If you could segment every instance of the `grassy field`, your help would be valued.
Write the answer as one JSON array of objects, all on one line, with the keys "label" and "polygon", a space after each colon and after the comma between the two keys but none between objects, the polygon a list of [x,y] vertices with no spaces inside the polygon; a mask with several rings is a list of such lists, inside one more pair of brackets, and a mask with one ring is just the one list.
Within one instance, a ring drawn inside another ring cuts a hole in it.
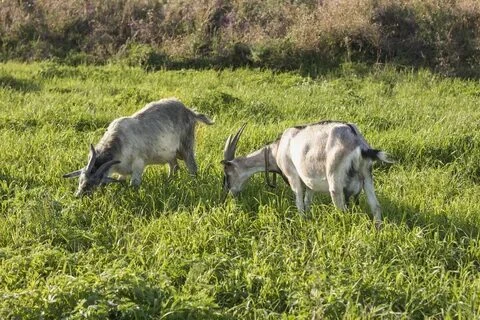
[{"label": "grassy field", "polygon": [[[8,63],[0,65],[0,318],[5,319],[135,319],[258,319],[389,318],[393,319],[454,318],[470,319],[480,317],[480,86],[479,82],[442,78],[426,71],[395,70],[387,66],[372,68],[351,64],[315,80],[295,74],[255,70],[161,71],[152,73],[116,65],[100,67],[69,67],[49,63],[27,64]],[[359,205],[346,214],[336,211],[327,195],[316,195],[309,220],[301,218],[295,209],[292,191],[282,183],[276,191],[266,188],[261,174],[253,178],[239,199],[220,203],[222,149],[226,137],[245,122],[249,123],[238,147],[241,155],[265,144],[291,125],[315,122],[325,118],[355,122],[373,147],[388,151],[397,161],[394,165],[377,165],[374,170],[377,194],[385,215],[384,229],[375,230],[363,194]],[[112,119],[132,113],[148,102],[172,95],[216,120],[215,126],[197,125],[197,157],[200,175],[192,180],[183,166],[174,182],[167,179],[167,166],[148,167],[139,190],[115,184],[98,190],[91,198],[74,199],[77,180],[64,180],[61,175],[86,164],[89,144],[97,142]]]}]

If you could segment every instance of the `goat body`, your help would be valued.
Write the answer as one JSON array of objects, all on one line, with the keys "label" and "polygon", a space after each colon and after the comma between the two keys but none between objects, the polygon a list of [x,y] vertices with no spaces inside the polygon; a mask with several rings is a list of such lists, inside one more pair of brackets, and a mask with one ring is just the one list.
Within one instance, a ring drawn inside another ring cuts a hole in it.
[{"label": "goat body", "polygon": [[[196,120],[210,125],[214,123],[204,115],[196,113],[183,105],[179,100],[170,98],[150,103],[131,116],[119,118],[111,122],[107,130],[97,145],[91,148],[89,163],[87,167],[65,175],[63,177],[74,177],[84,173],[85,177],[80,176],[80,182],[77,194],[81,194],[91,186],[114,181],[109,177],[113,172],[122,176],[131,175],[131,184],[136,186],[140,184],[144,168],[150,164],[163,164],[168,163],[170,168],[170,174],[174,174],[178,166],[177,159],[185,160],[189,174],[196,175],[197,167],[194,154],[194,133]],[[102,172],[97,172],[103,167]],[[109,164],[108,168],[104,167]]]},{"label": "goat body", "polygon": [[303,212],[309,209],[314,192],[329,192],[336,208],[346,210],[346,204],[351,196],[357,198],[362,189],[366,191],[367,200],[376,222],[381,223],[381,210],[374,191],[372,171],[372,163],[375,159],[391,163],[384,152],[371,148],[354,124],[332,121],[325,121],[319,123],[303,126],[293,127],[285,130],[279,139],[263,148],[243,157],[227,159],[228,153],[223,162],[226,179],[229,185],[225,187],[235,194],[241,190],[245,181],[254,173],[260,171],[267,171],[279,172],[285,177],[296,197],[296,205],[299,211]]}]

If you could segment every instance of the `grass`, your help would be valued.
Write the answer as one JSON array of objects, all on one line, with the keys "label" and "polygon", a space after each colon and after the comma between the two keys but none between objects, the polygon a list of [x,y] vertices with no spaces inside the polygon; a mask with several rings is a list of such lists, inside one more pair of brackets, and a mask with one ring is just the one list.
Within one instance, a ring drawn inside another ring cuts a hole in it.
[{"label": "grass", "polygon": [[[117,65],[68,67],[51,63],[20,64],[12,62],[0,65],[0,318],[23,319],[106,319],[188,319],[238,319],[409,318],[475,318],[480,316],[480,214],[480,162],[479,105],[480,83],[437,76],[427,71],[396,70],[387,66],[368,67],[348,64],[315,80],[292,73],[251,70],[196,71],[188,70],[151,72]],[[323,119],[335,119],[356,122],[372,146],[388,151],[398,162],[393,165],[377,165],[374,171],[377,192],[386,221],[381,231],[375,230],[363,194],[359,205],[346,214],[336,211],[327,195],[316,195],[310,219],[302,219],[295,210],[292,192],[282,183],[276,191],[265,188],[262,175],[253,178],[239,199],[220,204],[221,161],[224,139],[245,121],[249,123],[237,151],[242,155],[275,138],[282,130],[294,124],[314,122]],[[132,113],[148,102],[173,95],[216,120],[215,126],[197,126],[197,154],[199,177],[190,179],[183,165],[176,180],[168,181],[166,167],[152,166],[147,169],[139,190],[116,184],[98,190],[92,198],[74,199],[76,181],[62,179],[62,174],[86,165],[89,143],[98,141],[111,119]]]}]

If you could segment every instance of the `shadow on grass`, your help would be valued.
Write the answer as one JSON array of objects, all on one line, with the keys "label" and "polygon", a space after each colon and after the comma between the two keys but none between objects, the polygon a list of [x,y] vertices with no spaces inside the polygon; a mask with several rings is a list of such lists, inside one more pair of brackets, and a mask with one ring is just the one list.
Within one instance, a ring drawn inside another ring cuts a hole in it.
[{"label": "shadow on grass", "polygon": [[[245,68],[260,68],[274,71],[275,72],[297,72],[303,76],[308,76],[314,78],[336,71],[344,61],[327,59],[315,53],[305,52],[297,52],[290,54],[284,52],[281,57],[276,57],[270,56],[261,61],[255,61],[250,54],[223,56],[203,56],[192,58],[187,58],[177,59],[164,56],[160,59],[152,59],[141,65],[142,68],[147,71],[157,71],[161,69],[173,70],[192,69],[199,70],[212,69],[217,70]],[[362,68],[366,71],[368,69]]]},{"label": "shadow on grass", "polygon": [[40,125],[38,120],[32,119],[0,119],[0,129],[4,129],[18,131],[34,130]]},{"label": "shadow on grass", "polygon": [[239,319],[235,317],[220,314],[212,310],[206,310],[202,308],[185,308],[178,310],[169,312],[162,316],[162,319],[175,320],[192,319],[202,319],[223,320],[230,320]]},{"label": "shadow on grass", "polygon": [[[166,169],[145,175],[139,190],[129,186],[128,182],[113,186],[106,186],[102,188],[117,188],[112,195],[115,199],[115,206],[127,211],[142,215],[148,218],[152,218],[181,211],[191,212],[202,206],[202,210],[208,211],[228,205],[222,201],[222,176],[215,172],[212,167],[200,171],[197,177],[190,177],[182,163],[181,172],[172,179],[168,178]],[[468,218],[461,215],[449,215],[445,213],[436,213],[407,204],[395,202],[384,196],[377,194],[385,221],[399,225],[404,225],[411,229],[418,227],[423,229],[436,230],[443,239],[449,234],[454,234],[457,239],[466,237],[471,238],[480,238],[480,225]],[[260,206],[271,204],[277,207],[280,212],[296,206],[292,191],[281,179],[277,179],[278,187],[272,190],[266,186],[263,178],[257,177],[248,182],[245,188],[239,196],[234,199],[230,193],[226,202],[234,202],[238,209],[254,217],[258,213]],[[317,193],[314,199],[314,204],[333,205],[328,194],[321,194]],[[361,210],[371,217],[371,213],[366,201],[364,192],[360,194],[361,204]],[[389,166],[385,166],[384,170],[389,170]]]},{"label": "shadow on grass", "polygon": [[3,74],[0,74],[0,87],[2,88],[9,89],[25,93],[38,91],[42,88],[37,83],[31,80],[23,79],[16,78],[12,76]]},{"label": "shadow on grass", "polygon": [[100,118],[88,118],[84,117],[79,119],[58,119],[54,117],[47,117],[41,120],[34,119],[10,118],[0,118],[0,130],[3,129],[18,131],[36,130],[45,126],[50,126],[57,130],[63,130],[66,128],[71,128],[78,132],[88,132],[97,130],[101,128],[107,128],[110,122],[110,119]]},{"label": "shadow on grass", "polygon": [[40,182],[34,179],[16,176],[10,175],[12,174],[1,172],[0,170],[0,181],[5,182],[5,185],[7,189],[13,192],[14,188],[14,186],[19,186],[25,189],[28,189],[38,187],[42,185]]},{"label": "shadow on grass", "polygon": [[[398,225],[405,225],[410,229],[419,228],[433,230],[437,231],[439,235],[443,240],[449,234],[453,234],[457,240],[464,238],[476,239],[480,237],[480,225],[459,214],[450,216],[445,213],[435,213],[420,209],[414,206],[403,203],[398,203],[393,201],[386,197],[377,194],[378,199],[382,208],[383,218],[390,223],[394,223]],[[243,195],[234,200],[241,210],[248,212],[257,212],[259,204],[257,201],[246,201],[253,196],[258,195],[262,203],[266,204],[275,199],[279,204],[286,200],[294,209],[295,205],[295,197],[289,187],[280,181],[277,189],[270,189],[257,179],[252,187],[250,194]],[[334,209],[333,204],[328,194],[316,193],[312,204],[321,204],[330,206]],[[366,202],[366,197],[364,192],[360,193],[361,205],[361,211],[373,219],[370,208]],[[354,214],[348,211],[343,214]],[[385,166],[385,170],[389,170],[389,166]],[[269,194],[270,191],[275,194]]]},{"label": "shadow on grass", "polygon": [[454,234],[457,239],[465,237],[476,239],[480,236],[480,226],[475,223],[456,215],[451,217],[447,216],[445,213],[437,214],[416,208],[417,207],[402,203],[396,203],[387,198],[382,196],[379,199],[383,212],[385,220],[391,223],[406,225],[410,229],[418,227],[424,229],[435,229],[443,240],[448,234]]},{"label": "shadow on grass", "polygon": [[93,118],[81,118],[76,120],[72,123],[71,124],[68,120],[63,124],[67,127],[69,126],[74,128],[75,131],[79,132],[83,132],[94,131],[100,128],[107,128],[111,120],[107,119],[99,118],[95,118],[91,117]]},{"label": "shadow on grass", "polygon": [[136,188],[129,185],[129,180],[115,186],[106,186],[103,188],[117,188],[111,196],[115,197],[115,205],[122,209],[142,215],[146,217],[156,217],[178,211],[185,211],[190,212],[201,206],[206,210],[216,207],[221,206],[220,195],[220,190],[221,177],[214,173],[208,173],[209,169],[203,172],[199,172],[197,176],[193,177],[188,174],[184,165],[180,161],[180,169],[176,176],[172,178],[168,177],[166,166],[151,166],[156,168],[154,174],[151,173],[149,167],[143,177],[141,186]]},{"label": "shadow on grass", "polygon": [[[145,71],[156,71],[162,69],[174,70],[189,69],[203,70],[208,69],[218,70],[244,68],[258,68],[270,70],[274,72],[298,72],[301,76],[315,78],[326,76],[338,76],[346,71],[361,77],[372,74],[377,66],[389,65],[398,70],[414,70],[427,69],[434,74],[463,79],[480,79],[480,72],[476,66],[468,66],[456,65],[448,70],[444,70],[426,60],[414,61],[389,57],[380,58],[375,54],[358,52],[349,58],[347,52],[332,54],[321,53],[314,50],[303,50],[290,47],[266,48],[259,53],[254,53],[252,48],[246,46],[222,56],[216,55],[203,55],[187,58],[174,58],[158,52],[154,52],[144,61],[140,65]],[[343,65],[349,65],[348,70],[344,70]]]}]

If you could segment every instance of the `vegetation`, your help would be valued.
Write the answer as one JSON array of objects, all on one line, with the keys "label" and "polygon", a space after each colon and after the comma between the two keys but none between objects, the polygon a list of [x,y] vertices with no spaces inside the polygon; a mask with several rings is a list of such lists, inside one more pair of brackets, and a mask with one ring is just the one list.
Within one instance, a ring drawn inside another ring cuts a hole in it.
[{"label": "vegetation", "polygon": [[[196,71],[188,70],[151,72],[119,65],[73,67],[51,63],[22,64],[10,62],[0,66],[0,319],[105,319],[161,318],[170,319],[319,319],[396,318],[480,318],[480,203],[480,138],[479,83],[473,81],[443,78],[428,71],[397,70],[388,66],[367,67],[360,64],[343,64],[341,68],[314,79],[297,74],[244,69]],[[300,218],[295,208],[291,190],[282,183],[276,191],[265,187],[262,175],[253,177],[240,198],[220,204],[221,167],[219,163],[225,138],[247,120],[249,124],[238,146],[242,155],[276,137],[285,127],[324,119],[355,121],[373,147],[389,151],[398,163],[375,166],[376,190],[386,218],[383,230],[375,230],[363,195],[360,204],[346,213],[336,211],[327,195],[316,195],[309,219]],[[61,175],[86,164],[89,143],[98,141],[111,119],[130,114],[148,102],[172,95],[216,119],[215,126],[197,126],[197,155],[200,176],[191,179],[183,166],[176,179],[169,182],[165,166],[148,167],[141,187],[137,191],[125,185],[112,185],[100,189],[91,197],[74,199],[76,181],[63,179]]]},{"label": "vegetation", "polygon": [[313,76],[345,61],[374,63],[394,62],[401,65],[429,68],[442,74],[477,78],[480,74],[480,5],[477,0],[238,0],[107,0],[13,0],[0,2],[0,56],[0,60],[42,60],[48,58],[74,65],[81,63],[103,63],[113,60],[119,60],[148,69],[179,68],[186,66],[208,67],[243,66],[250,65],[285,70],[301,70]]}]

